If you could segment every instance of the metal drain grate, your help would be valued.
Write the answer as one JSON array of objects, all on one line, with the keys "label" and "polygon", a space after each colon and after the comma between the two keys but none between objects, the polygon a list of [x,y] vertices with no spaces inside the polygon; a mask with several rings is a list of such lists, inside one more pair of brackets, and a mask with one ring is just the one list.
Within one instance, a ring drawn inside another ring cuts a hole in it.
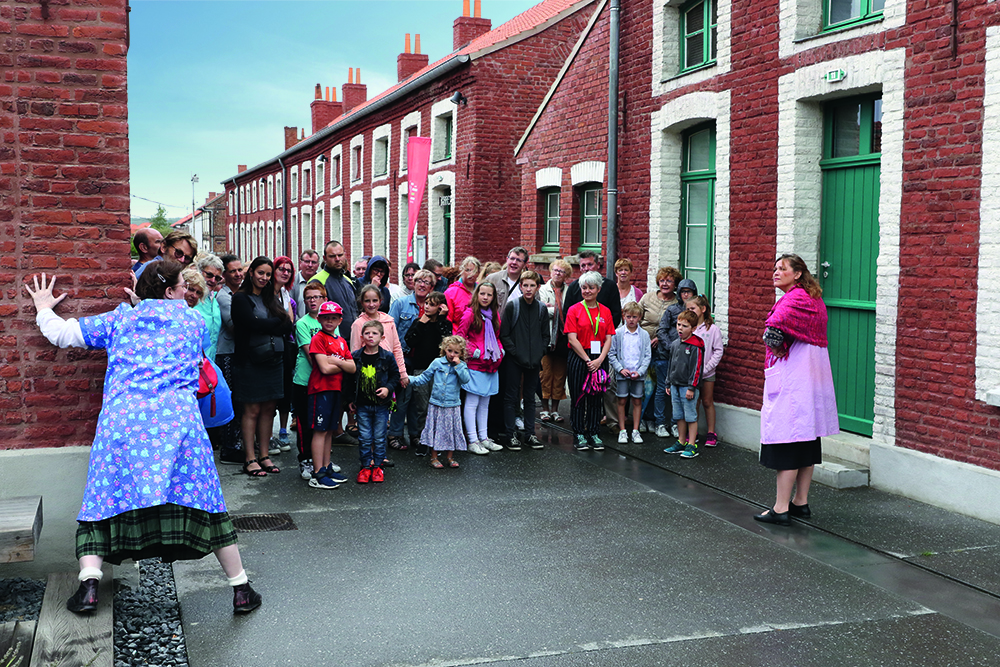
[{"label": "metal drain grate", "polygon": [[297,526],[291,516],[286,513],[271,513],[263,514],[232,515],[231,519],[238,532],[267,532],[297,530]]}]

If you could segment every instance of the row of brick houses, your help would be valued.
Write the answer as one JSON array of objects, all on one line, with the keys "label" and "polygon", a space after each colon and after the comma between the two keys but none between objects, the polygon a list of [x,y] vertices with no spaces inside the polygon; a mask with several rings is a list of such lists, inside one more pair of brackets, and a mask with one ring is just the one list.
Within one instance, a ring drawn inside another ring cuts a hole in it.
[{"label": "row of brick houses", "polygon": [[[997,521],[1000,515],[980,501],[1000,489],[1000,296],[1000,201],[997,194],[1000,109],[997,5],[984,0],[934,4],[925,0],[777,0],[763,4],[726,0],[620,1],[618,255],[632,258],[649,279],[661,265],[677,266],[709,295],[728,347],[719,372],[720,431],[726,439],[752,448],[757,441],[762,386],[761,325],[775,297],[769,276],[775,254],[796,251],[820,277],[830,313],[830,336],[843,435],[827,442],[827,453],[870,469],[872,484]],[[373,100],[280,155],[287,170],[315,161],[317,154],[363,156],[364,175],[321,202],[302,202],[287,219],[292,250],[340,236],[353,256],[385,252],[398,263],[405,226],[405,196],[397,180],[405,163],[398,148],[411,126],[436,144],[421,223],[429,254],[449,263],[467,253],[495,259],[516,240],[529,248],[537,264],[589,248],[607,250],[607,136],[610,0],[572,3],[543,2],[532,11],[565,12],[559,22],[521,38],[519,51],[495,50],[488,64],[475,40],[417,76],[469,55],[471,63],[420,86],[402,80],[389,111]],[[530,94],[494,97],[524,76],[521,52],[559,42]],[[245,230],[282,218],[276,210],[233,216],[242,247],[262,249]],[[232,180],[241,189],[279,175],[274,159]],[[456,145],[447,159],[440,146],[441,114],[450,117]],[[389,154],[381,181],[368,169]],[[310,232],[304,216],[321,219],[327,228]],[[502,109],[482,133],[483,112]],[[467,107],[448,101],[457,90],[470,99]],[[442,212],[441,201],[451,202],[453,218]],[[560,29],[562,40],[542,41]],[[494,30],[477,39],[495,42]]]},{"label": "row of brick houses", "polygon": [[[386,251],[399,269],[406,209],[405,139],[413,134],[432,138],[434,152],[418,229],[424,254],[451,263],[469,253],[496,259],[515,242],[529,247],[538,264],[589,247],[607,249],[607,83],[611,9],[620,3],[618,194],[618,254],[634,260],[647,280],[661,265],[679,266],[710,296],[727,345],[717,388],[720,433],[727,441],[754,447],[762,387],[761,326],[775,295],[768,276],[776,253],[800,253],[821,278],[830,312],[831,346],[845,434],[824,444],[828,454],[869,466],[873,485],[999,522],[1000,414],[1000,11],[992,0],[767,0],[548,0],[497,29],[475,14],[456,19],[454,52],[432,64],[417,48],[398,57],[399,84],[370,99],[357,73],[336,94],[314,93],[312,135],[288,129],[286,151],[226,181],[228,247],[244,255],[290,253],[339,237],[353,256]],[[99,7],[0,6],[0,33],[4,33],[0,165],[0,262],[3,278],[0,365],[0,441],[6,449],[89,444],[100,399],[103,364],[100,353],[55,350],[38,336],[21,283],[38,270],[55,271],[72,297],[60,310],[69,316],[99,312],[120,298],[128,267],[128,168],[125,3],[108,0]]]}]

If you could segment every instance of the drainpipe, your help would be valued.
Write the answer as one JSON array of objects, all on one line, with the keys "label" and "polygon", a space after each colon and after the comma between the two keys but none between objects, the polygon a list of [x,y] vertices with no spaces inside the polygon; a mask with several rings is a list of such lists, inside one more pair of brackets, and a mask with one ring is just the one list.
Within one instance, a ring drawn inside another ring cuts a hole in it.
[{"label": "drainpipe", "polygon": [[616,280],[614,268],[618,253],[617,242],[617,200],[618,196],[617,181],[617,169],[618,163],[617,150],[618,142],[619,50],[620,0],[612,0],[610,8],[610,44],[609,63],[608,156],[608,187],[607,224],[607,261],[606,265],[607,277],[612,280]]},{"label": "drainpipe", "polygon": [[[279,156],[278,161],[281,172],[282,202],[282,226],[284,237],[282,240],[283,246],[283,254],[288,246],[287,239],[290,238],[290,231],[288,228],[287,199],[285,191],[286,178],[285,167],[281,158]],[[297,258],[293,258],[293,261],[297,261]]]},{"label": "drainpipe", "polygon": [[239,187],[234,176],[231,181],[234,187],[233,192],[235,199],[234,207],[236,211],[236,218],[235,233],[237,237],[237,242],[234,246],[242,244],[242,240],[239,236],[240,208]]}]

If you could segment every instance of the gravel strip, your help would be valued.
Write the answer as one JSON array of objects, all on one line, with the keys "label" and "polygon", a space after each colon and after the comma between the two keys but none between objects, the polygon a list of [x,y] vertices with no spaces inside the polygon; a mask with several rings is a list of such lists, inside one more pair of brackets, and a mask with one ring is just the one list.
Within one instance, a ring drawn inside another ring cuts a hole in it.
[{"label": "gravel strip", "polygon": [[32,621],[38,619],[46,585],[46,581],[24,578],[12,578],[8,579],[0,579],[0,623],[5,623],[11,621]]},{"label": "gravel strip", "polygon": [[164,666],[187,667],[188,663],[172,566],[157,559],[139,561],[139,582],[136,588],[122,587],[114,596],[114,667],[126,667],[159,665]]}]

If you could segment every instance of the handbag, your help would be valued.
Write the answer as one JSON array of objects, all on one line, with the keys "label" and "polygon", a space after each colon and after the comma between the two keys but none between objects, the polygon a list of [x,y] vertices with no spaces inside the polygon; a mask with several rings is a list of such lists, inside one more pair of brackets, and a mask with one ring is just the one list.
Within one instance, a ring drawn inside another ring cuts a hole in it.
[{"label": "handbag", "polygon": [[230,390],[221,371],[215,363],[203,355],[199,368],[199,384],[196,396],[206,429],[223,425],[230,422],[234,417],[234,412]]},{"label": "handbag", "polygon": [[253,363],[264,363],[272,361],[276,354],[280,354],[284,352],[284,346],[283,341],[280,336],[264,334],[256,334],[251,337],[248,343],[248,359]]}]

